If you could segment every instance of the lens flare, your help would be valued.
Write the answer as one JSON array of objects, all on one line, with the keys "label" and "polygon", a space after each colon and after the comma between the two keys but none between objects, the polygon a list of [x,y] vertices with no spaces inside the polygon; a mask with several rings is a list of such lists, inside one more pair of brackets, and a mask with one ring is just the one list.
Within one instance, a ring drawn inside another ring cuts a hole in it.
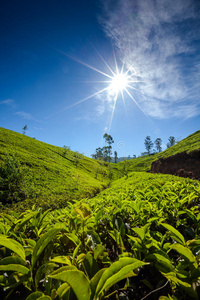
[{"label": "lens flare", "polygon": [[[104,98],[113,100],[112,112],[110,122],[110,126],[109,130],[110,130],[115,110],[117,101],[120,95],[123,101],[125,109],[126,110],[125,100],[124,93],[126,93],[129,97],[141,111],[142,113],[146,115],[136,100],[133,96],[128,89],[137,90],[135,85],[140,82],[145,82],[137,79],[141,77],[134,71],[133,65],[131,66],[124,71],[124,62],[120,70],[114,53],[115,70],[110,67],[108,63],[96,49],[95,49],[98,55],[104,64],[107,68],[109,72],[102,71],[97,68],[90,65],[66,53],[59,51],[61,53],[77,62],[94,71],[98,73],[102,76],[106,77],[107,80],[91,81],[94,83],[102,83],[106,85],[105,87],[97,92],[86,97],[81,100],[76,102],[69,106],[64,109],[65,110],[82,103],[94,97],[102,94],[103,95],[107,94],[108,96]],[[88,82],[90,81],[85,81]]]}]

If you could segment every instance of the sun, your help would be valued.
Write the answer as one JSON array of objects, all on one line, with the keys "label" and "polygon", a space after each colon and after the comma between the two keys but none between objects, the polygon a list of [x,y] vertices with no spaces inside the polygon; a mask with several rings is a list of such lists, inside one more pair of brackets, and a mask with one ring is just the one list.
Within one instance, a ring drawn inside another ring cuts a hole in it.
[{"label": "sun", "polygon": [[109,85],[111,92],[113,92],[115,94],[119,94],[117,93],[121,92],[127,88],[129,83],[129,79],[126,73],[118,73],[120,74],[115,74],[112,79],[110,86]]},{"label": "sun", "polygon": [[[115,66],[113,69],[108,63],[96,49],[95,49],[98,55],[108,70],[108,72],[103,71],[84,62],[72,56],[61,51],[58,51],[70,58],[92,70],[102,75],[106,79],[98,81],[92,81],[94,83],[102,83],[105,85],[103,89],[101,89],[94,93],[86,97],[79,101],[78,101],[67,107],[64,109],[68,109],[79,104],[97,96],[102,94],[108,101],[113,104],[112,109],[112,113],[110,121],[110,125],[109,129],[110,129],[112,122],[116,105],[117,100],[121,95],[124,105],[126,111],[125,94],[129,97],[142,112],[142,113],[146,115],[136,100],[133,95],[133,91],[138,89],[136,88],[137,84],[144,81],[141,80],[141,76],[137,73],[132,65],[125,67],[124,61],[120,70],[114,52],[114,58]],[[86,82],[91,83],[91,81],[86,81]],[[131,88],[132,92],[129,92]]]}]

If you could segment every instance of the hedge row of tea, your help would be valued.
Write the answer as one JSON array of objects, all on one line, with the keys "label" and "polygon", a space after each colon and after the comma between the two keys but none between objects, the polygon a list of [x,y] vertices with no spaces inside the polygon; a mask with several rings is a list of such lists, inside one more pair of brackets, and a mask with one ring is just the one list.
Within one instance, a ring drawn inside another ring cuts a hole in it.
[{"label": "hedge row of tea", "polygon": [[76,200],[72,203],[68,203],[64,209],[53,211],[43,211],[33,208],[21,214],[15,212],[2,214],[0,218],[0,272],[1,298],[30,300],[37,299],[45,300],[74,299],[82,300],[107,299],[198,299],[200,279],[199,259],[200,243],[200,215],[199,211],[200,189],[199,182],[167,175],[159,175],[144,173],[131,173],[128,179],[123,178],[113,183],[112,187],[93,199]]}]

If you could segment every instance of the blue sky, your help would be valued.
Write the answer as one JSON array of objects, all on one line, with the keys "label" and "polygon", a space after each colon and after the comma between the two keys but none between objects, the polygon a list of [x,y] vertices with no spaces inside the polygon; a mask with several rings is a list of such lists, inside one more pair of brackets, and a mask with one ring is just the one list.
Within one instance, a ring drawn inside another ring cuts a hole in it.
[{"label": "blue sky", "polygon": [[[170,135],[180,140],[200,129],[200,0],[194,0],[90,0],[75,0],[71,1],[59,0],[22,0],[2,0],[0,7],[0,126],[22,133],[24,125],[28,126],[27,135],[47,143],[59,146],[68,145],[73,150],[89,156],[94,153],[96,148],[105,145],[102,136],[106,131],[114,138],[113,150],[117,151],[119,156],[138,155],[145,150],[143,141],[148,134],[154,142],[157,137],[162,139],[164,149]],[[104,74],[114,77],[109,67],[116,73],[115,57],[120,70],[129,71],[134,82],[123,92],[124,98],[119,94],[116,101],[115,96],[109,89],[99,92],[110,85],[107,81],[111,79]]]}]

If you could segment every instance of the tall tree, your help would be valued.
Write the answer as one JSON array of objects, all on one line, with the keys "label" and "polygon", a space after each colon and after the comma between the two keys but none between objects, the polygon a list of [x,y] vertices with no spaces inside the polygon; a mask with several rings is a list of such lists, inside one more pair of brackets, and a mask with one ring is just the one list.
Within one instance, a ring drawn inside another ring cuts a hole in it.
[{"label": "tall tree", "polygon": [[148,153],[148,155],[150,155],[151,149],[153,146],[153,142],[151,140],[150,136],[148,136],[145,138],[145,142],[144,140],[145,147]]},{"label": "tall tree", "polygon": [[118,159],[117,155],[117,151],[114,151],[114,159],[115,163],[117,163],[117,159]]},{"label": "tall tree", "polygon": [[162,150],[162,146],[161,148],[162,142],[161,138],[157,138],[154,143],[158,152],[161,152]]},{"label": "tall tree", "polygon": [[176,142],[175,137],[171,136],[168,138],[169,143],[168,141],[167,146],[167,148],[171,147],[171,146],[175,145]]},{"label": "tall tree", "polygon": [[106,133],[103,136],[103,137],[105,140],[105,144],[109,146],[105,146],[104,149],[104,160],[109,161],[110,163],[111,159],[112,151],[112,146],[111,146],[114,141],[111,135],[110,135]]}]

